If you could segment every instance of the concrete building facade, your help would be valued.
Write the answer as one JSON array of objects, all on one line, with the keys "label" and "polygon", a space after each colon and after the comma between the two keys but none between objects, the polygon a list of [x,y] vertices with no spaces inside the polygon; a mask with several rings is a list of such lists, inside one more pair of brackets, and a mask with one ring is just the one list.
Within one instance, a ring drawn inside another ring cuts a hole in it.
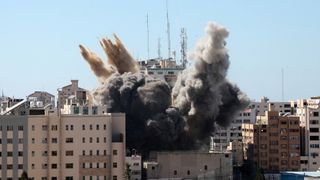
[{"label": "concrete building facade", "polygon": [[78,179],[97,179],[101,180],[106,179],[110,180],[123,179],[125,167],[125,115],[120,113],[89,115],[77,115],[73,114],[63,115],[59,115],[53,110],[48,110],[45,114],[18,116],[0,116],[1,140],[1,166],[0,175],[1,179],[17,179],[25,170],[30,177],[36,180],[43,180],[47,179],[54,180],[63,179],[67,180]]},{"label": "concrete building facade", "polygon": [[280,116],[278,111],[274,111],[271,107],[269,112],[268,110],[264,116],[258,116],[256,124],[254,126],[254,136],[253,140],[254,148],[254,161],[256,166],[260,168],[264,169],[265,172],[273,173],[277,173],[283,171],[291,170],[295,171],[300,169],[300,136],[299,117],[295,116],[287,115]]},{"label": "concrete building facade", "polygon": [[152,161],[144,163],[144,167],[146,168],[147,172],[147,179],[211,179],[215,179],[228,180],[233,178],[232,157],[231,153],[227,152],[223,153],[219,152],[210,153],[206,152],[182,151],[184,152],[176,151],[171,152],[156,152],[156,158]]}]

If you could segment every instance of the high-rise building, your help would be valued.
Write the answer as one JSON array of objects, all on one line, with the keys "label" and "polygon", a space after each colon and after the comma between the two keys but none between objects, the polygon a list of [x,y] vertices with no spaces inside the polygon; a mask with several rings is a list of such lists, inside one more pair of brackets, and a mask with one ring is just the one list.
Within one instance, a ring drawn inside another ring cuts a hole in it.
[{"label": "high-rise building", "polygon": [[58,89],[58,108],[63,108],[64,106],[64,104],[69,103],[72,101],[77,104],[80,105],[86,104],[88,101],[89,100],[88,91],[84,89],[79,87],[78,82],[78,80],[71,80],[71,84]]},{"label": "high-rise building", "polygon": [[53,180],[62,179],[68,180],[77,179],[123,179],[125,167],[125,115],[120,113],[104,114],[92,114],[90,110],[87,115],[77,114],[58,114],[56,110],[50,109],[33,108],[29,110],[34,112],[27,115],[18,115],[14,116],[6,115],[0,116],[0,142],[1,166],[0,175],[1,179],[18,179],[24,170],[32,179],[49,179]]},{"label": "high-rise building", "polygon": [[262,168],[265,172],[276,173],[280,171],[287,171],[289,170],[296,171],[300,169],[300,136],[299,117],[286,114],[284,115],[279,115],[279,112],[273,110],[270,104],[270,109],[266,112],[264,116],[257,116],[257,122],[253,125],[254,131],[253,135],[254,155],[254,160],[256,167]]},{"label": "high-rise building", "polygon": [[305,99],[297,100],[297,105],[296,114],[300,117],[301,135],[301,170],[306,171],[315,171],[319,170],[320,166],[320,144],[319,140],[320,134],[319,128],[320,130],[320,97],[313,97],[306,100]]}]

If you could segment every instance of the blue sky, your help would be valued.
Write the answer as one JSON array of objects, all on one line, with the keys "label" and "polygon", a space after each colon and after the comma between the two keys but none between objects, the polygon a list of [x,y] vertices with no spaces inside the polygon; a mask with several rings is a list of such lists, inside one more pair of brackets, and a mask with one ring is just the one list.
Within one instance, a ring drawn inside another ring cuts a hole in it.
[{"label": "blue sky", "polygon": [[[98,43],[98,39],[105,36],[111,37],[113,31],[120,37],[130,52],[137,58],[143,59],[147,57],[146,13],[149,15],[150,43],[150,57],[157,57],[157,40],[161,38],[162,50],[162,56],[167,56],[166,21],[166,4],[164,0],[108,1],[25,1],[11,0],[0,2],[0,89],[7,95],[22,98],[36,90],[44,90],[56,95],[56,89],[65,85],[72,79],[79,79],[81,87],[91,90],[98,86],[98,82],[79,53],[78,44],[83,44],[95,51],[102,57],[105,57]],[[228,78],[235,83],[252,99],[259,100],[261,96],[266,96],[275,101],[281,100],[281,71],[283,67],[285,74],[285,100],[304,98],[320,95],[320,84],[317,80],[320,64],[320,1],[312,0],[299,1],[293,0],[278,0],[258,1],[249,0],[237,1],[214,1],[168,0],[170,17],[172,50],[180,51],[179,40],[180,28],[186,27],[188,36],[188,50],[192,50],[197,39],[204,34],[203,30],[208,21],[215,21],[229,29],[230,35],[227,40],[231,64],[229,71]]]}]

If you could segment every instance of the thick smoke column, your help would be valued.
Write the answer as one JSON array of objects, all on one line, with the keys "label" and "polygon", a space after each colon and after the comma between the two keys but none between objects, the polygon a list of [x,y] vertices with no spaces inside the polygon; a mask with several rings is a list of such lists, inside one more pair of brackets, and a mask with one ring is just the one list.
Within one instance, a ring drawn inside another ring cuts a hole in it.
[{"label": "thick smoke column", "polygon": [[122,112],[126,113],[127,148],[134,148],[141,151],[158,150],[191,149],[198,148],[207,143],[214,130],[216,124],[223,126],[228,126],[231,120],[238,111],[245,107],[247,103],[247,99],[240,90],[226,79],[227,72],[229,65],[229,57],[227,53],[225,38],[228,36],[228,32],[225,28],[213,23],[209,23],[206,29],[206,36],[198,42],[195,50],[190,56],[194,63],[193,67],[185,70],[180,74],[176,83],[172,91],[166,82],[151,77],[139,72],[138,67],[136,63],[121,42],[115,35],[115,44],[110,40],[106,38],[102,39],[100,43],[107,55],[109,64],[105,65],[94,53],[80,45],[83,57],[88,61],[92,69],[102,84],[93,94],[95,101],[101,105],[108,105],[108,112]]}]

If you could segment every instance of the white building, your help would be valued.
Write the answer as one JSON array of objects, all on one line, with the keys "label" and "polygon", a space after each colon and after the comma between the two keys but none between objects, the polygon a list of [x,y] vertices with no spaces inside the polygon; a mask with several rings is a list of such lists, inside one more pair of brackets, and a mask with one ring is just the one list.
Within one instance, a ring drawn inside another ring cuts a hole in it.
[{"label": "white building", "polygon": [[126,169],[126,170],[128,177],[129,175],[128,180],[141,180],[142,172],[142,160],[140,155],[134,155],[130,156],[127,156],[126,159],[126,165],[128,169]]},{"label": "white building", "polygon": [[320,109],[320,98],[313,98],[305,100],[301,99],[302,100],[297,100],[297,106],[296,113],[300,118],[300,123],[302,135],[301,141],[301,170],[306,171],[314,171],[319,170],[320,166],[320,138],[319,140],[320,134],[319,130],[320,126],[320,115],[319,117]]}]

